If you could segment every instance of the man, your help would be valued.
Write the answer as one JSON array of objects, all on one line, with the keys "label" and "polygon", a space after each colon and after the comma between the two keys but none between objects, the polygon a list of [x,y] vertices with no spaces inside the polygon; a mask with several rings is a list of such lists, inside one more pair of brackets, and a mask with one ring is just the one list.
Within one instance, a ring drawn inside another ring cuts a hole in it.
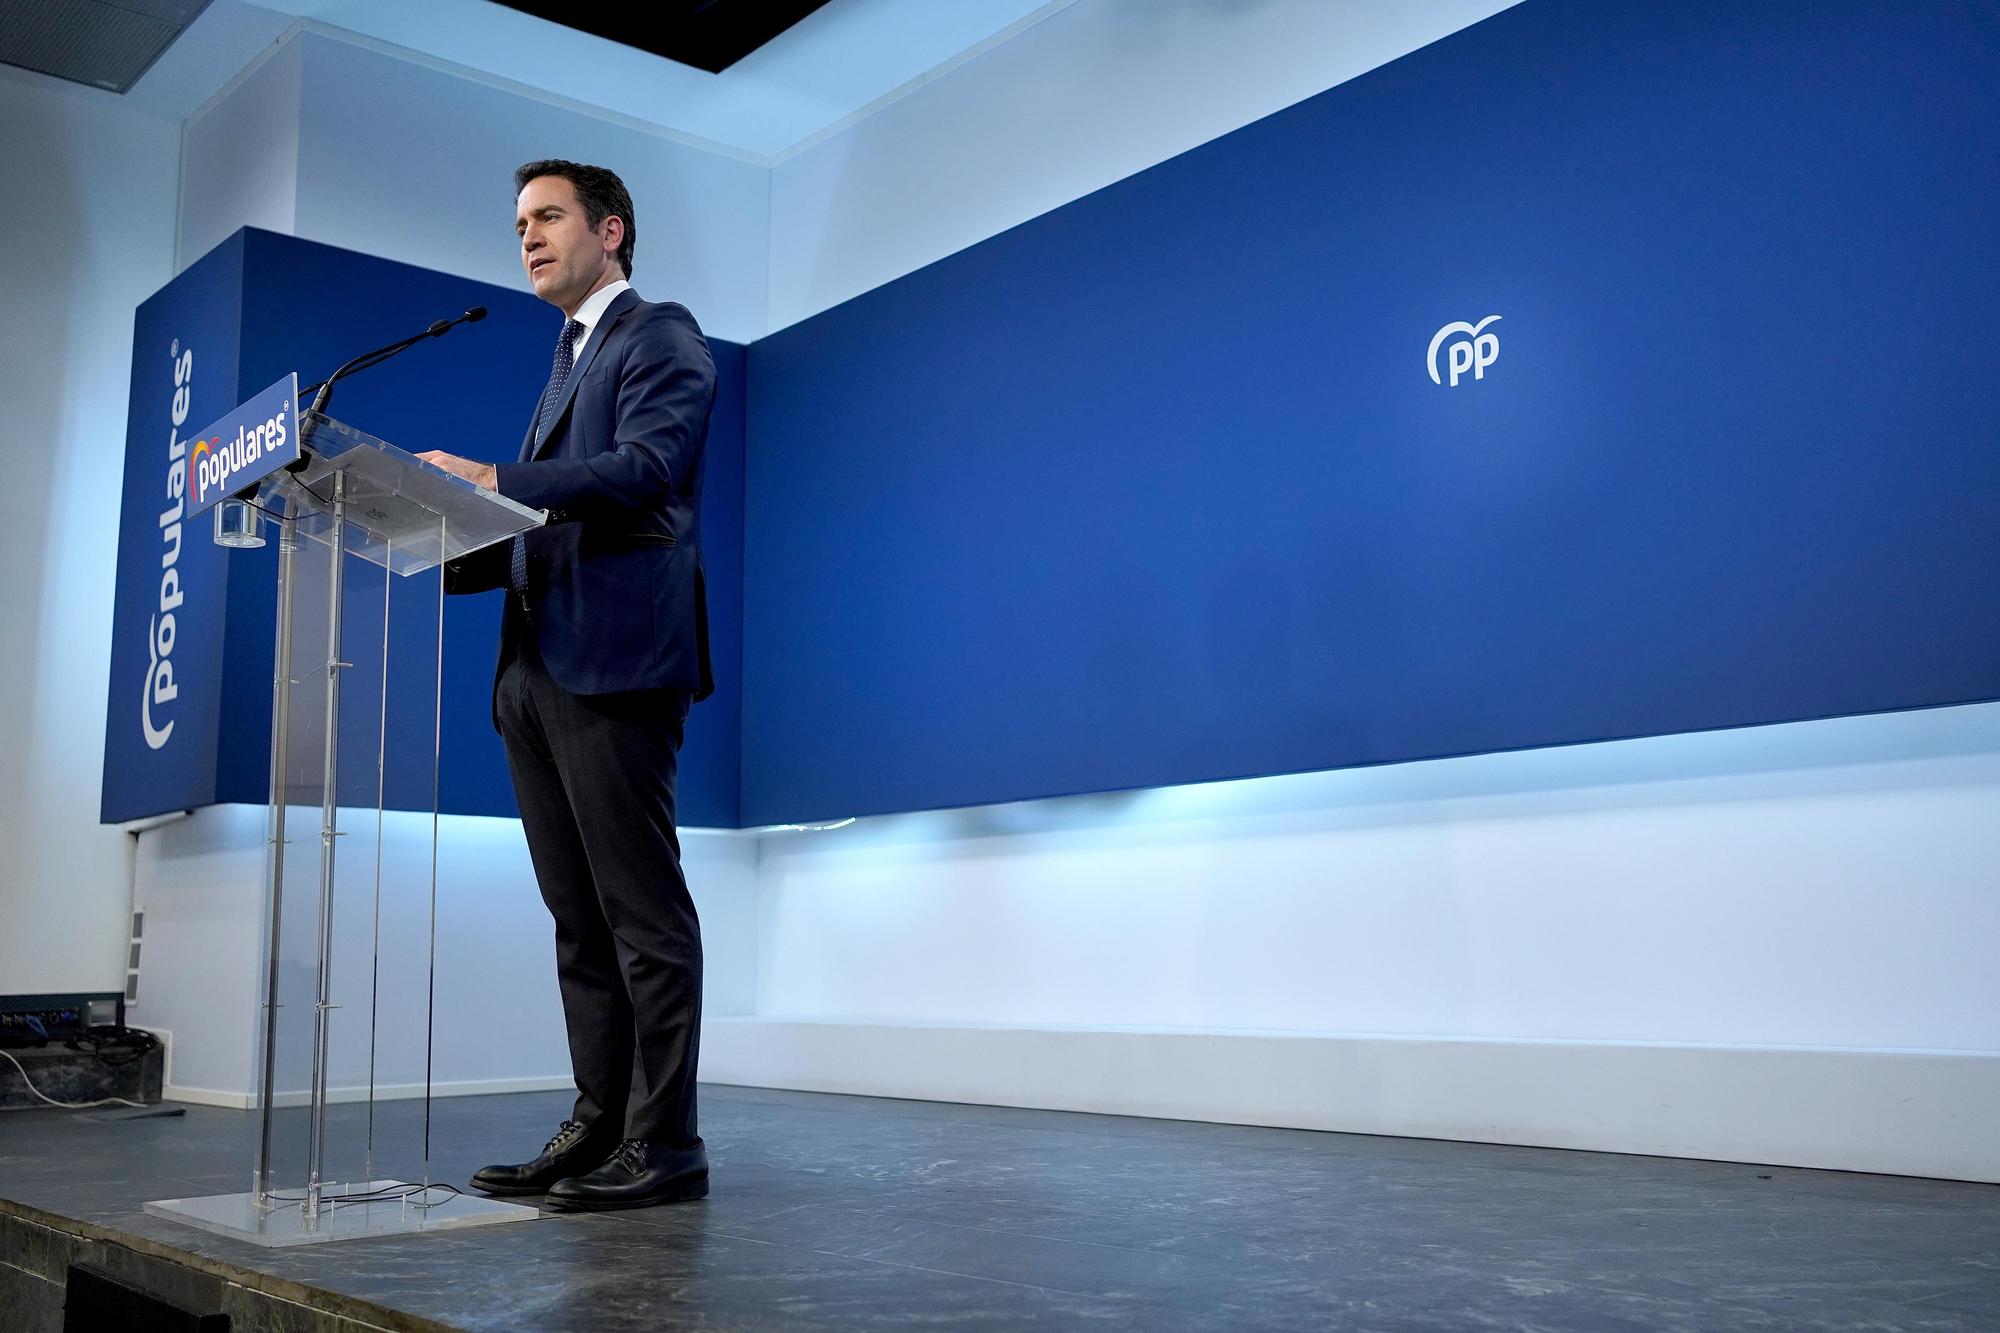
[{"label": "man", "polygon": [[471,1183],[489,1194],[546,1193],[548,1205],[569,1209],[633,1207],[706,1196],[709,1171],[694,1106],[703,965],[699,926],[682,872],[675,822],[676,762],[689,705],[712,692],[697,526],[703,453],[714,390],[714,367],[702,333],[685,307],[642,301],[629,285],[636,230],[631,199],[619,177],[605,169],[552,159],[524,165],[515,175],[521,259],[534,292],[566,315],[550,375],[515,463],[493,466],[435,451],[423,459],[550,516],[547,525],[446,566],[447,592],[507,590],[493,704],[540,889],[555,922],[558,973],[577,1094],[574,1112],[531,1162],[482,1168]]}]

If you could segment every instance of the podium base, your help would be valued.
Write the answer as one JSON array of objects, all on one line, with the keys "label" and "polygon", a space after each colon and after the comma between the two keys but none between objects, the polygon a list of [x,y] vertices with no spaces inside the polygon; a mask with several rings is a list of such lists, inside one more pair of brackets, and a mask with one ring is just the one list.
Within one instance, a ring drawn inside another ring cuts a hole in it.
[{"label": "podium base", "polygon": [[437,1186],[426,1188],[390,1179],[356,1184],[325,1186],[317,1213],[305,1211],[302,1189],[278,1191],[260,1202],[253,1192],[145,1202],[143,1211],[228,1237],[268,1247],[283,1247],[393,1234],[441,1230],[531,1220],[540,1216],[536,1208],[462,1194]]}]

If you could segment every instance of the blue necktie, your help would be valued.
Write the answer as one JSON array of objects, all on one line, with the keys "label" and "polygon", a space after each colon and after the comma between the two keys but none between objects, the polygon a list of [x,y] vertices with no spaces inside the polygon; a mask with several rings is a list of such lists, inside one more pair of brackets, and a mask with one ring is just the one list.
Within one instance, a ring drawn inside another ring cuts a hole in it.
[{"label": "blue necktie", "polygon": [[[572,319],[565,323],[555,353],[551,375],[539,402],[533,440],[542,439],[573,367],[574,340],[585,328],[579,321]],[[516,535],[511,542],[509,587],[512,591],[525,595],[528,587],[526,551],[524,536]]]}]

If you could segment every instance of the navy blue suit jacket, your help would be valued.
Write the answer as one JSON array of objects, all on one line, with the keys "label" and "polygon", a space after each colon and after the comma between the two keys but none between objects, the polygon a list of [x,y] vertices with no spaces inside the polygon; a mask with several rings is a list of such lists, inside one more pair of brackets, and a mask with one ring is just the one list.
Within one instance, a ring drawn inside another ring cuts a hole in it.
[{"label": "navy blue suit jacket", "polygon": [[[503,620],[503,664],[511,635],[530,634],[551,677],[572,693],[595,694],[650,688],[682,688],[699,700],[712,692],[704,581],[699,552],[699,508],[704,449],[715,392],[714,361],[691,312],[678,304],[645,302],[628,289],[611,302],[583,345],[545,433],[538,437],[532,419],[517,462],[497,465],[497,491],[523,505],[549,511],[549,523],[526,534],[529,615],[510,595]],[[446,591],[464,593],[507,587],[510,543],[500,543],[446,565]]]}]

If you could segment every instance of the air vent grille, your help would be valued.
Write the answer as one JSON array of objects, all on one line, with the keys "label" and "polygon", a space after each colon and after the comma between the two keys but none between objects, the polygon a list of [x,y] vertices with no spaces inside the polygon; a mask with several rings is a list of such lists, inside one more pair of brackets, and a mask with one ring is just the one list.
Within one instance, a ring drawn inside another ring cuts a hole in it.
[{"label": "air vent grille", "polygon": [[116,4],[100,0],[0,0],[0,62],[119,93],[127,92],[207,4],[209,0],[121,0]]}]

